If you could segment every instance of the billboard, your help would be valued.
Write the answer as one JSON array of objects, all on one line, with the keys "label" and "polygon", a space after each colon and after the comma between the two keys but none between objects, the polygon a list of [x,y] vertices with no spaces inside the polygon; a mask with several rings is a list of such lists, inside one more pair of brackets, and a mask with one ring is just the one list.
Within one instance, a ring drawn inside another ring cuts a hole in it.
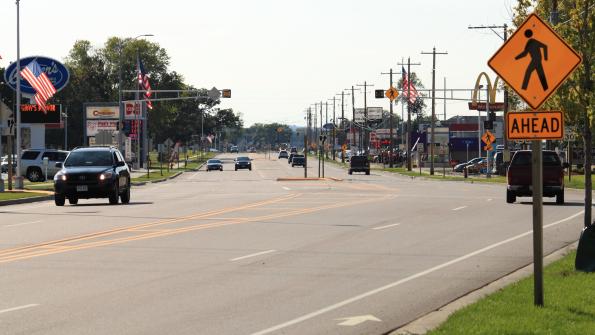
[{"label": "billboard", "polygon": [[55,124],[59,124],[61,121],[61,105],[50,104],[46,105],[47,112],[43,112],[36,104],[21,104],[21,123],[45,124],[50,123]]},{"label": "billboard", "polygon": [[118,106],[87,106],[85,111],[87,120],[92,119],[119,119],[119,110]]},{"label": "billboard", "polygon": [[[28,65],[31,61],[36,60],[37,62],[48,77],[57,91],[59,91],[65,87],[68,83],[70,75],[68,69],[60,62],[51,58],[40,56],[31,56],[31,57],[20,58],[20,64],[21,70]],[[5,80],[12,89],[16,91],[16,61],[10,64],[6,69],[4,76]],[[20,84],[22,93],[32,95],[37,94],[35,90],[28,82],[22,78]]]}]

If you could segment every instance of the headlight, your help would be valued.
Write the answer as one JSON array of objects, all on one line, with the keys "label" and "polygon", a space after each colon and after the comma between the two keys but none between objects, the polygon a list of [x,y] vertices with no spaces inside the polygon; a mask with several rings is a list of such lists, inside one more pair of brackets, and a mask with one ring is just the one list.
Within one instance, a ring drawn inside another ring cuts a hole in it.
[{"label": "headlight", "polygon": [[101,181],[112,178],[113,174],[112,172],[106,172],[102,173],[99,177],[100,182]]},{"label": "headlight", "polygon": [[54,177],[54,181],[59,181],[57,180],[66,181],[67,179],[67,178],[66,174],[62,173],[57,173]]}]

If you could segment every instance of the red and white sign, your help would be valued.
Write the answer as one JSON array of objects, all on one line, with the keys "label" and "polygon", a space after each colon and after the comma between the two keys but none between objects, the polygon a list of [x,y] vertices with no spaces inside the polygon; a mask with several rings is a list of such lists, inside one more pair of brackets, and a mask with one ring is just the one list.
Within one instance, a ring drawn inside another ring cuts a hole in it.
[{"label": "red and white sign", "polygon": [[127,102],[129,103],[125,103],[125,119],[134,119],[141,118],[141,104],[139,103],[133,103]]},{"label": "red and white sign", "polygon": [[117,131],[118,121],[116,120],[88,120],[87,123],[86,128],[87,132],[87,136],[96,136],[98,132],[103,130],[108,131]]}]

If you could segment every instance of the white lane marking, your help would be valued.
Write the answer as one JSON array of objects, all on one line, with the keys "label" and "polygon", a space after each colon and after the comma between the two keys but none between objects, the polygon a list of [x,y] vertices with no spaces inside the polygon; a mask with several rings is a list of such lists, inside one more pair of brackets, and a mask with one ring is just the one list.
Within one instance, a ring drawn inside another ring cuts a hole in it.
[{"label": "white lane marking", "polygon": [[343,318],[335,319],[337,321],[344,321],[340,323],[338,323],[338,325],[343,326],[354,326],[358,325],[367,321],[381,322],[381,320],[376,317],[372,315],[363,315],[359,316],[356,316]]},{"label": "white lane marking", "polygon": [[235,261],[242,260],[248,258],[262,255],[274,252],[277,250],[268,250],[266,251],[260,252],[239,257],[231,259],[229,260],[231,261]]},{"label": "white lane marking", "polygon": [[490,198],[486,200],[489,202],[493,200],[494,199]]},{"label": "white lane marking", "polygon": [[288,187],[281,187],[284,189],[290,191],[288,190],[292,190]]},{"label": "white lane marking", "polygon": [[13,227],[25,225],[38,223],[42,222],[42,220],[38,220],[39,221],[24,222],[22,223],[7,225],[3,227]]},{"label": "white lane marking", "polygon": [[2,310],[0,310],[0,314],[6,313],[19,310],[35,307],[39,306],[39,304],[27,304],[29,305],[25,305],[11,308]]},{"label": "white lane marking", "polygon": [[400,223],[394,223],[396,224],[392,224],[384,226],[372,228],[374,230],[380,230],[396,226],[400,225]]},{"label": "white lane marking", "polygon": [[[310,319],[352,303],[382,292],[392,288],[437,271],[475,256],[500,246],[532,234],[532,230],[526,232],[493,244],[454,259],[410,276],[370,291],[361,294],[315,311],[278,325],[269,328],[264,330],[253,333],[250,335],[264,335]],[[544,229],[552,227],[559,224],[570,220],[582,215],[585,211],[581,211],[571,216],[544,226]]]},{"label": "white lane marking", "polygon": [[457,211],[468,207],[466,206],[463,206],[459,207],[452,209],[453,211]]}]

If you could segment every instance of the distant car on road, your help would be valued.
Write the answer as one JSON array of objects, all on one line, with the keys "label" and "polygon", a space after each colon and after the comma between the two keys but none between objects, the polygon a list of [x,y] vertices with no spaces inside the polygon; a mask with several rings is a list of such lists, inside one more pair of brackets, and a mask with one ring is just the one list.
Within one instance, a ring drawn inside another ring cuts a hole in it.
[{"label": "distant car on road", "polygon": [[255,147],[251,147],[249,150],[250,153],[256,153],[256,148]]},{"label": "distant car on road", "polygon": [[216,170],[223,171],[223,165],[221,160],[215,159],[211,159],[207,161],[207,166],[206,171]]},{"label": "distant car on road", "polygon": [[54,177],[54,198],[56,206],[63,206],[67,198],[70,204],[77,204],[79,199],[100,198],[109,198],[109,204],[117,204],[120,198],[123,204],[127,204],[130,200],[130,171],[121,154],[115,147],[87,147],[74,149],[63,163],[59,162],[54,165],[61,169]]},{"label": "distant car on road", "polygon": [[239,169],[247,169],[252,170],[251,160],[249,157],[245,157],[243,156],[241,157],[237,157],[235,160],[235,171],[237,171]]},{"label": "distant car on road", "polygon": [[297,147],[291,147],[290,152],[291,153],[297,153],[298,152]]},{"label": "distant car on road", "polygon": [[278,152],[280,153],[279,154],[278,159],[284,158],[288,158],[289,156],[288,152],[286,150],[282,150]]},{"label": "distant car on road", "polygon": [[370,163],[367,156],[352,156],[350,160],[350,166],[348,172],[350,175],[354,172],[365,172],[366,175],[370,175]]},{"label": "distant car on road", "polygon": [[291,165],[292,167],[299,166],[305,166],[305,159],[304,155],[297,155],[292,158]]},{"label": "distant car on road", "polygon": [[239,153],[239,149],[238,146],[231,146],[230,151],[230,153]]},{"label": "distant car on road", "polygon": [[[532,152],[529,150],[519,150],[514,155],[508,168],[507,175],[507,190],[506,199],[507,203],[514,203],[517,196],[532,196]],[[568,163],[562,163],[555,151],[545,150],[543,152],[542,178],[543,186],[543,196],[548,197],[556,197],[556,204],[564,204],[564,173],[563,169],[568,167]]]}]

